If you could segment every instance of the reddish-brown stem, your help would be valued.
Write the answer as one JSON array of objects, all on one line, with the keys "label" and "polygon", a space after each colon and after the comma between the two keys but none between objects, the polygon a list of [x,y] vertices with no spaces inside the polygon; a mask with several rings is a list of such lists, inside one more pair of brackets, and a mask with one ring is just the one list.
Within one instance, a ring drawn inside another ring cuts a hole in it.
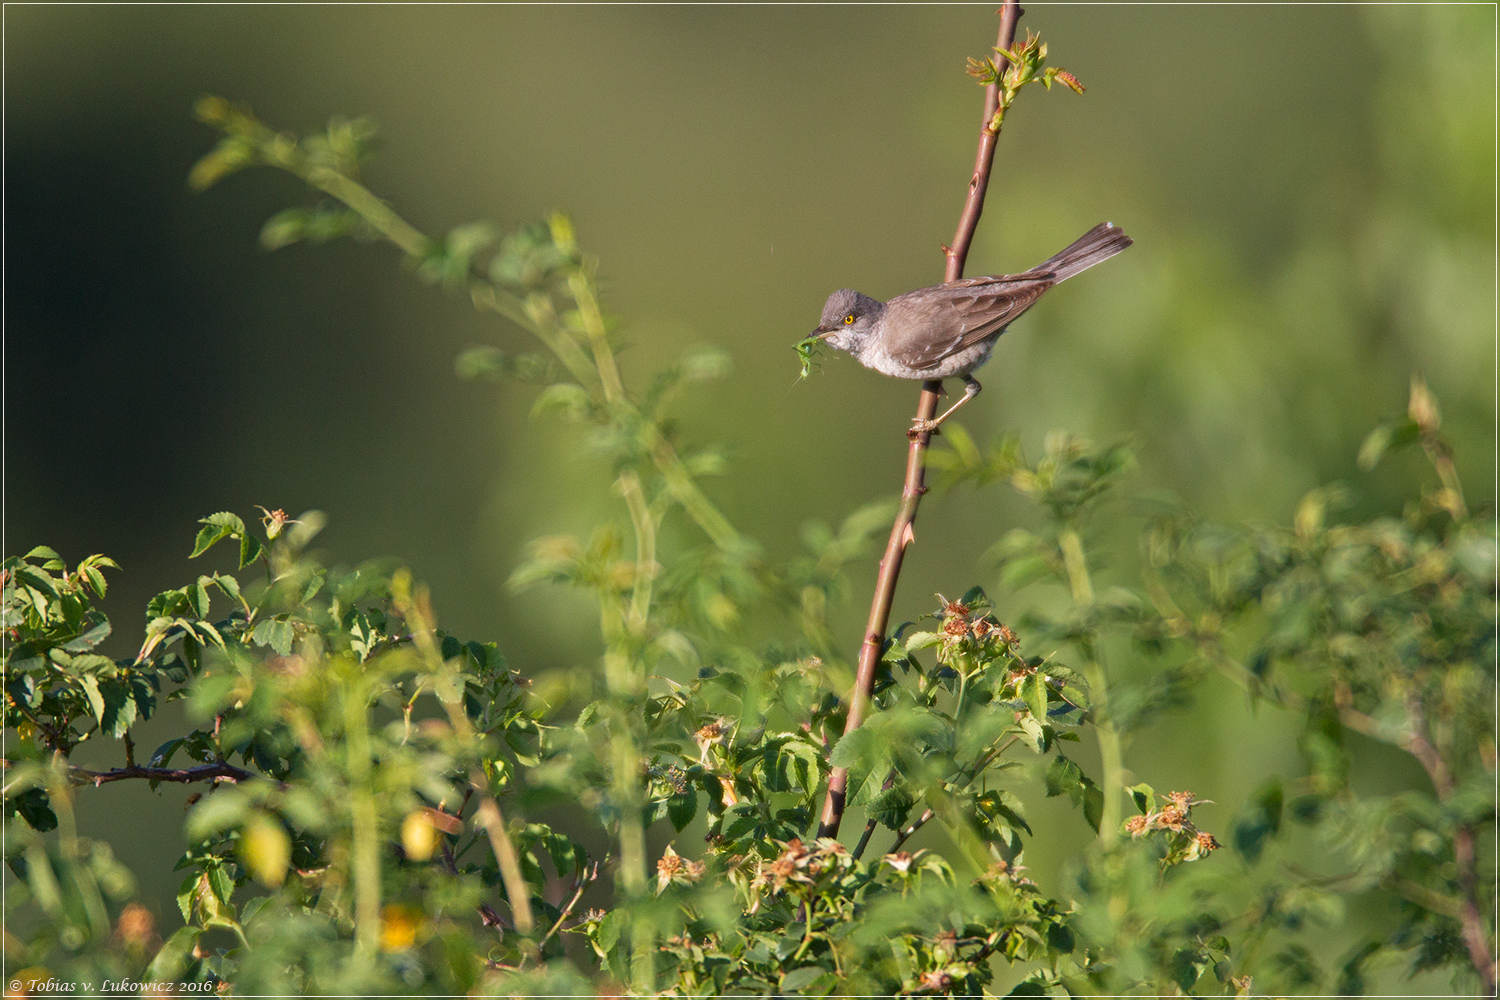
[{"label": "reddish-brown stem", "polygon": [[[929,432],[911,432],[901,503],[880,567],[859,660],[845,728],[845,735],[860,727],[864,719],[884,642],[896,585],[907,546],[914,540],[913,527],[925,485],[925,457],[931,436]],[[997,136],[989,127],[999,105],[998,82],[986,86],[985,107],[974,171],[953,244],[946,249],[945,282],[961,278],[966,257],[983,207]],[[844,767],[832,769],[818,829],[818,837],[836,837],[846,805],[848,772]],[[1007,0],[1001,10],[997,49],[1002,51],[1010,49],[1021,10],[1016,0]],[[941,381],[924,381],[916,416],[920,422],[934,418],[942,389]],[[997,67],[1003,72],[1006,64],[1004,56],[996,52]]]},{"label": "reddish-brown stem", "polygon": [[951,246],[946,251],[945,283],[962,277],[967,255],[983,209],[995,149],[999,132],[991,130],[991,123],[999,107],[998,77],[1006,70],[1007,61],[1003,53],[1009,50],[1013,42],[1018,19],[1023,12],[1016,0],[1007,0],[1000,12],[1000,25],[995,57],[997,82],[986,87],[984,111],[974,170],[969,185],[968,193]]}]

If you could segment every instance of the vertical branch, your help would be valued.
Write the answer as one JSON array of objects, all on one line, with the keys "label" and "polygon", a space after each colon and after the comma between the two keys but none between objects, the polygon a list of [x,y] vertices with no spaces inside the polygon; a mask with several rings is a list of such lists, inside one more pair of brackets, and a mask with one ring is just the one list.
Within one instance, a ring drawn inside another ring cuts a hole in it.
[{"label": "vertical branch", "polygon": [[[1098,830],[1098,839],[1105,847],[1116,843],[1121,822],[1121,797],[1124,786],[1123,743],[1109,712],[1107,677],[1093,630],[1078,641],[1084,660],[1083,668],[1096,708],[1094,728],[1100,749],[1104,798]],[[1070,526],[1062,532],[1059,540],[1073,600],[1080,605],[1093,604],[1094,594],[1080,535]]]},{"label": "vertical branch", "polygon": [[372,757],[369,742],[367,710],[367,690],[362,678],[347,676],[343,704],[345,737],[347,748],[347,775],[351,798],[351,864],[354,887],[356,952],[366,956],[376,954],[380,930],[380,899],[381,891],[378,810],[371,785]]},{"label": "vertical branch", "polygon": [[1018,20],[1023,11],[1016,0],[1006,0],[1000,12],[1000,23],[995,57],[997,81],[986,87],[984,111],[974,170],[969,183],[968,193],[951,246],[943,248],[947,259],[944,281],[949,282],[962,278],[967,255],[982,212],[1000,127],[996,116],[1000,106],[999,78],[1003,75],[1007,62],[1004,53],[1012,47]]},{"label": "vertical branch", "polygon": [[[914,539],[913,527],[925,485],[925,459],[931,434],[913,431],[910,440],[901,503],[879,570],[844,732],[848,734],[861,726],[866,713],[876,669],[882,652],[894,594],[906,548]],[[999,82],[986,86],[984,112],[974,170],[952,246],[946,248],[945,282],[961,278],[969,246],[982,211],[999,130],[995,117],[1000,105]],[[846,804],[848,772],[846,768],[835,768],[830,776],[817,836],[836,837]],[[1005,63],[1003,52],[1011,47],[1021,10],[1017,0],[1005,0],[1000,16],[996,63],[1003,70]],[[941,390],[941,380],[923,382],[916,415],[919,420],[931,420],[936,414]]]}]

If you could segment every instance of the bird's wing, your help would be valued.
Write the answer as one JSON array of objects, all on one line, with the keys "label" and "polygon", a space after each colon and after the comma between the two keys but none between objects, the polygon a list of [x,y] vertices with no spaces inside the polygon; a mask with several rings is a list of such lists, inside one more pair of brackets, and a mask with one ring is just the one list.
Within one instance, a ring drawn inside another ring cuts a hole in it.
[{"label": "bird's wing", "polygon": [[1031,306],[1054,283],[1052,273],[1035,271],[1020,275],[971,278],[896,297],[888,302],[884,322],[904,331],[900,341],[891,346],[891,357],[917,371],[936,368],[947,358],[996,335]]}]

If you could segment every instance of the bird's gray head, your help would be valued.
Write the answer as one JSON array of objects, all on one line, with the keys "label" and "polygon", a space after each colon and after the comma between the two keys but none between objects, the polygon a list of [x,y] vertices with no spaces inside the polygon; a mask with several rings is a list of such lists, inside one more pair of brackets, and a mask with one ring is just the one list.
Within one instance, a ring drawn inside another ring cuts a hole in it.
[{"label": "bird's gray head", "polygon": [[824,305],[819,326],[812,335],[822,339],[834,348],[858,355],[867,337],[871,334],[885,307],[884,303],[850,289],[842,289],[832,294]]}]

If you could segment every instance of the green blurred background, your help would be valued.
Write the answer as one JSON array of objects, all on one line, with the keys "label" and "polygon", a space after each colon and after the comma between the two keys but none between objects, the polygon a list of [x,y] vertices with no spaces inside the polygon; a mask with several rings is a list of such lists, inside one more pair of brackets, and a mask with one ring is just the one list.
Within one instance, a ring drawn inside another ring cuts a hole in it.
[{"label": "green blurred background", "polygon": [[[690,441],[728,443],[735,459],[716,500],[775,557],[795,553],[806,520],[831,520],[897,489],[916,389],[836,356],[799,386],[791,345],[813,327],[826,294],[848,285],[881,298],[938,281],[973,159],[982,94],[962,69],[994,41],[993,6],[965,7],[9,7],[5,8],[6,553],[50,543],[71,561],[100,550],[124,565],[108,598],[118,656],[139,643],[148,596],[197,575],[186,559],[197,518],[215,510],[324,509],[331,522],[320,543],[337,562],[394,554],[431,584],[442,623],[464,637],[498,640],[514,665],[531,674],[590,664],[598,636],[585,607],[548,592],[513,595],[503,585],[529,538],[590,527],[607,503],[606,480],[566,429],[527,420],[533,388],[460,383],[452,359],[469,343],[529,348],[520,332],[412,279],[384,246],[257,248],[259,223],[304,195],[290,177],[251,171],[194,197],[183,179],[214,138],[188,111],[204,92],[248,103],[272,126],[307,131],[336,114],[374,116],[386,141],[368,182],[431,234],[483,216],[509,228],[559,208],[572,215],[632,347],[624,362],[637,382],[693,343],[719,343],[734,354],[734,374],[681,407]],[[1495,469],[1494,7],[1032,6],[1024,18],[1089,92],[1028,90],[1008,119],[969,274],[1022,271],[1106,218],[1136,238],[1130,252],[1052,294],[1004,337],[962,422],[979,438],[1014,430],[1033,452],[1054,426],[1136,445],[1141,489],[1172,491],[1210,516],[1284,521],[1305,490],[1337,478],[1363,491],[1354,516],[1390,508],[1421,470],[1413,457],[1364,475],[1353,458],[1372,423],[1404,406],[1409,375],[1422,372],[1439,397],[1473,504],[1493,502]],[[1230,688],[1209,687],[1194,712],[1140,740],[1127,763],[1159,788],[1189,786],[1224,804],[1210,829],[1267,774],[1298,772],[1292,732]],[[898,621],[995,574],[978,555],[1024,515],[1003,489],[929,497],[897,602]],[[153,793],[123,782],[81,796],[85,832],[108,837],[158,900],[170,896],[182,788]],[[1039,839],[1030,859],[1045,881],[1083,837],[1056,802],[1035,807],[1080,835]],[[874,571],[868,558],[835,622],[855,649]],[[78,760],[117,763],[116,747],[85,747]],[[1418,780],[1394,760],[1386,781]]]}]

